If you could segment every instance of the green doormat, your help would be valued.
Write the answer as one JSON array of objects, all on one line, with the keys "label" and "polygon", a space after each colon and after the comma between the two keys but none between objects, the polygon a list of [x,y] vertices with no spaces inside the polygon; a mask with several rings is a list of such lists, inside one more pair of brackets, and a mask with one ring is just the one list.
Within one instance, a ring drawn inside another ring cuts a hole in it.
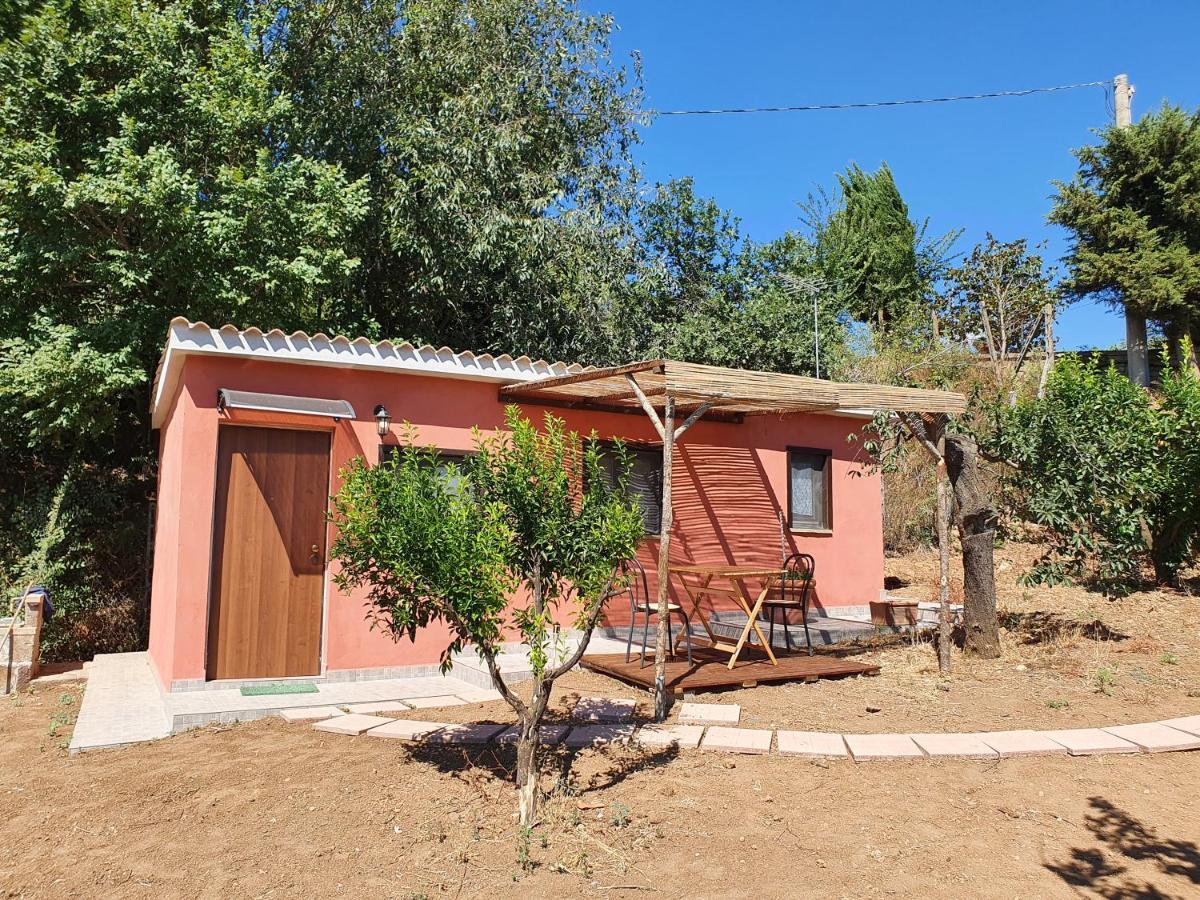
[{"label": "green doormat", "polygon": [[243,696],[251,696],[285,694],[314,693],[318,692],[317,686],[310,682],[289,682],[287,683],[267,683],[241,686],[240,691]]}]

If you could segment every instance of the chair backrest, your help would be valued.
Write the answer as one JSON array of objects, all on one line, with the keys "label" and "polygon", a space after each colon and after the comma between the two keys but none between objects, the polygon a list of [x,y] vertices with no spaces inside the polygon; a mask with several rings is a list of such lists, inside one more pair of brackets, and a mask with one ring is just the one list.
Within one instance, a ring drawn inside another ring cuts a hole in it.
[{"label": "chair backrest", "polygon": [[815,571],[815,560],[813,556],[803,553],[794,553],[787,557],[784,566],[785,575],[782,593],[786,599],[802,604],[807,609],[808,598]]},{"label": "chair backrest", "polygon": [[624,578],[624,585],[612,589],[605,601],[622,594],[628,593],[631,599],[631,603],[645,602],[649,599],[648,582],[646,572],[640,561],[635,558],[629,558],[619,563],[617,567],[617,573]]}]

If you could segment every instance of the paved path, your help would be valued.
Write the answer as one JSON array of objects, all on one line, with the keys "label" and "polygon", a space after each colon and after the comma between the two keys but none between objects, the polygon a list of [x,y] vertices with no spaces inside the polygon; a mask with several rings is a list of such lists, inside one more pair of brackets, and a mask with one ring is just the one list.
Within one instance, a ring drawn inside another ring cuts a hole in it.
[{"label": "paved path", "polygon": [[[1043,754],[1079,756],[1200,750],[1200,715],[1150,723],[1049,731],[1024,730],[993,732],[923,734],[849,734],[727,727],[722,725],[646,725],[636,730],[631,723],[593,724],[587,715],[579,715],[568,731],[555,732],[552,742],[578,748],[635,742],[647,747],[670,747],[737,753],[819,758],[849,758],[857,762],[934,758],[987,759]],[[512,740],[511,730],[489,723],[470,725],[410,721],[368,716],[343,716],[316,723],[312,728],[337,734],[398,739],[419,743],[483,745],[499,739]]]},{"label": "paved path", "polygon": [[161,738],[171,734],[171,725],[157,680],[145,653],[99,654],[90,666],[88,682],[69,746],[72,753],[87,749],[119,746]]}]

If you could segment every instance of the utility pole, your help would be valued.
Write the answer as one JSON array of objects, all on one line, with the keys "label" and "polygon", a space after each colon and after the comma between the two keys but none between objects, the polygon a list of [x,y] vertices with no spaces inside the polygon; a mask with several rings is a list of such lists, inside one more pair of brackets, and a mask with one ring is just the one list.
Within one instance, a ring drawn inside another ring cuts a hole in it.
[{"label": "utility pole", "polygon": [[[1149,375],[1147,325],[1145,316],[1131,309],[1127,304],[1125,312],[1127,360],[1128,379],[1133,383],[1142,387],[1149,387],[1150,381]],[[1114,100],[1116,123],[1117,128],[1130,128],[1132,123],[1131,100],[1135,89],[1130,85],[1127,74],[1118,74],[1114,80]]]}]

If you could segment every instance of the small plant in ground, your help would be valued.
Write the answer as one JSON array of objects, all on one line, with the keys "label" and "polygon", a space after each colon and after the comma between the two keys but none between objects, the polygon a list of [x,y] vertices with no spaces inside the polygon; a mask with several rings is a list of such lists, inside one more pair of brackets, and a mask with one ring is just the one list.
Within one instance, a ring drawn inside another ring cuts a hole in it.
[{"label": "small plant in ground", "polygon": [[1167,665],[1177,665],[1179,662],[1179,657],[1172,652],[1166,651],[1160,656],[1160,663]]},{"label": "small plant in ground", "polygon": [[1057,698],[1046,701],[1046,704],[1049,708],[1058,710],[1068,708],[1070,703],[1064,699]]},{"label": "small plant in ground", "polygon": [[518,830],[517,853],[517,862],[523,872],[528,873],[532,872],[536,866],[530,852],[533,829],[529,826],[523,826]]},{"label": "small plant in ground", "polygon": [[629,824],[631,815],[631,810],[629,806],[619,801],[613,801],[609,806],[608,811],[610,824],[614,827],[624,827]]},{"label": "small plant in ground", "polygon": [[1102,666],[1096,672],[1094,680],[1096,684],[1097,691],[1107,696],[1111,695],[1113,686],[1115,682],[1115,671],[1107,666]]}]

